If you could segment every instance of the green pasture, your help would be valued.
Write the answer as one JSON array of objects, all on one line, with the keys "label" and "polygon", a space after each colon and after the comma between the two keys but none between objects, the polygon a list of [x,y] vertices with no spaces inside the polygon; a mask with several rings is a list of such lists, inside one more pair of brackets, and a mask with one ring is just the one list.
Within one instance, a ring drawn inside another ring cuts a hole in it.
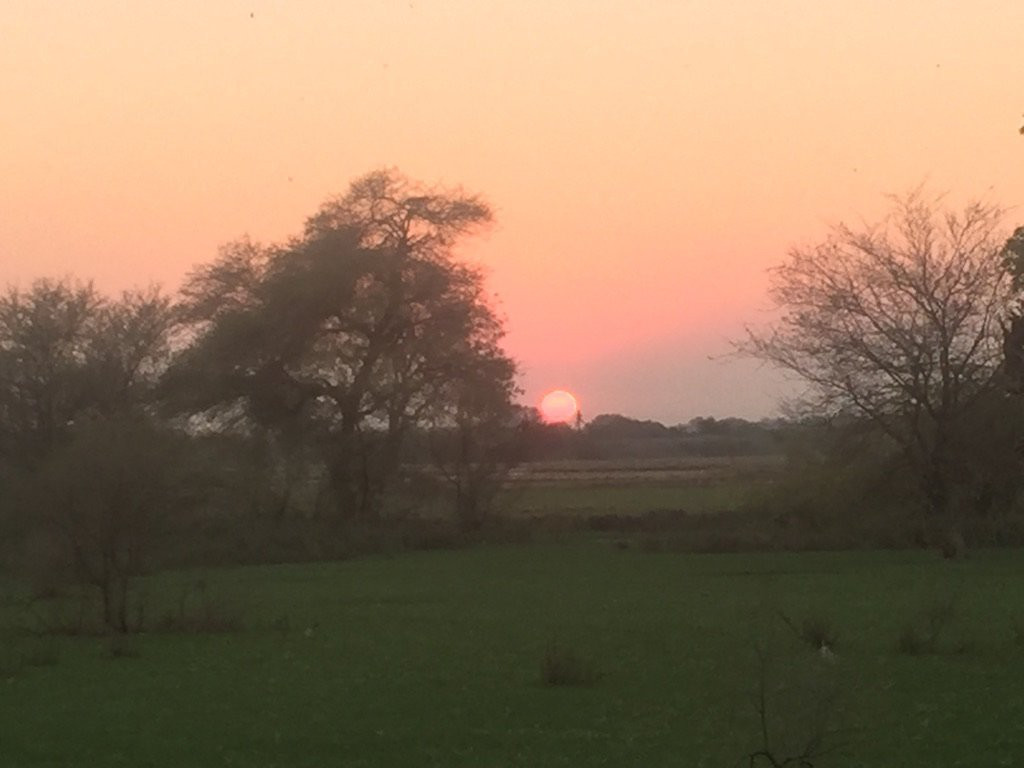
[{"label": "green pasture", "polygon": [[708,513],[737,510],[749,501],[758,499],[778,476],[781,460],[777,457],[740,457],[715,459],[681,458],[659,460],[585,461],[580,460],[529,464],[520,468],[520,477],[501,493],[497,508],[513,515],[545,516],[550,514],[575,516],[608,515],[640,515],[651,512],[671,512]]},{"label": "green pasture", "polygon": [[672,482],[653,484],[578,485],[566,483],[526,486],[508,490],[500,501],[500,507],[515,515],[531,515],[564,514],[586,516],[600,514],[634,515],[654,511],[684,511],[694,513],[702,513],[736,509],[749,499],[754,491],[749,481],[728,480],[700,485],[689,482]]},{"label": "green pasture", "polygon": [[[949,563],[922,552],[741,555],[647,554],[594,544],[475,549],[359,559],[345,562],[166,574],[146,584],[154,603],[169,603],[200,578],[212,600],[245,613],[244,629],[226,634],[151,633],[136,638],[124,657],[112,658],[108,639],[81,637],[38,639],[7,632],[3,653],[36,655],[35,665],[6,668],[0,687],[0,766],[593,766],[744,766],[760,735],[753,703],[762,671],[770,698],[806,674],[830,676],[839,701],[828,739],[840,748],[817,766],[1017,766],[1024,755],[1024,648],[1016,631],[1024,614],[1024,563],[1018,551],[976,552],[965,562]],[[541,682],[541,661],[552,646],[568,650],[595,673],[590,685],[547,686]],[[912,656],[896,652],[897,639],[908,624],[926,625],[937,604],[952,606],[934,653]],[[837,659],[830,665],[786,628],[778,613],[798,624],[811,617],[832,626]],[[781,698],[773,712],[782,730],[800,731],[808,704]]]}]

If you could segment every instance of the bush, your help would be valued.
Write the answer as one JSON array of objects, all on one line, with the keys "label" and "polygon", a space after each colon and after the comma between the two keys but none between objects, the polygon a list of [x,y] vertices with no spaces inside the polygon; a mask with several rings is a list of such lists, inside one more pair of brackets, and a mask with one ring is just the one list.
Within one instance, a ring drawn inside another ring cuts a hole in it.
[{"label": "bush", "polygon": [[812,614],[804,617],[800,625],[798,634],[802,641],[815,650],[819,650],[823,648],[835,649],[838,642],[838,632],[829,616],[818,614]]},{"label": "bush", "polygon": [[107,657],[114,660],[123,659],[135,659],[141,657],[141,651],[136,636],[119,633],[110,636],[105,645]]},{"label": "bush", "polygon": [[[956,621],[957,613],[955,601],[950,597],[935,598],[921,611],[917,621],[908,623],[902,628],[895,647],[899,653],[913,656],[943,652],[943,641]],[[944,650],[954,653],[961,654],[970,652],[974,646],[968,638],[960,637],[955,640]]]},{"label": "bush", "polygon": [[589,686],[595,684],[601,677],[594,664],[582,658],[575,650],[553,641],[546,648],[541,661],[541,680],[544,685],[551,686]]},{"label": "bush", "polygon": [[169,529],[180,519],[190,478],[185,472],[187,447],[182,436],[162,428],[139,416],[121,416],[108,418],[82,419],[76,424],[67,442],[49,456],[38,476],[39,517],[57,558],[55,565],[58,576],[72,575],[74,583],[95,589],[99,594],[102,620],[107,629],[123,633],[138,630],[143,604],[134,586],[139,578],[150,570]]}]

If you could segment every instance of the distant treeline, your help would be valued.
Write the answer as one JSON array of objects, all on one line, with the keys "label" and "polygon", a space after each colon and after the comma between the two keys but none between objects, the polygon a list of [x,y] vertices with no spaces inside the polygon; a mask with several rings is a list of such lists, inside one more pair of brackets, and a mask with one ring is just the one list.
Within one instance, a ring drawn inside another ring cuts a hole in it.
[{"label": "distant treeline", "polygon": [[790,425],[785,419],[766,419],[754,422],[732,417],[717,419],[710,417],[697,417],[684,424],[668,426],[654,420],[640,420],[617,414],[601,414],[577,429],[564,424],[544,425],[534,428],[524,441],[522,456],[523,460],[645,458],[688,457],[721,457],[777,454],[785,451],[784,436]]}]

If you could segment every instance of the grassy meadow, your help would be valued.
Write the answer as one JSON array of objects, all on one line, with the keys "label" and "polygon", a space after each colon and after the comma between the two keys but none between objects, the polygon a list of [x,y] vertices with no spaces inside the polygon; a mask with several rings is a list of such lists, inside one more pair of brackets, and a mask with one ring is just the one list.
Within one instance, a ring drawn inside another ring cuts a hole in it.
[{"label": "grassy meadow", "polygon": [[537,516],[554,515],[580,516],[605,515],[638,515],[650,512],[683,511],[690,513],[708,513],[735,509],[748,500],[773,478],[780,461],[777,457],[635,459],[548,462],[529,464],[516,470],[513,483],[501,501],[505,511],[514,516],[531,515]]},{"label": "grassy meadow", "polygon": [[[593,541],[573,544],[494,547],[364,558],[335,563],[165,573],[146,583],[154,604],[172,605],[199,585],[213,612],[241,612],[242,628],[224,633],[151,632],[113,645],[107,638],[4,636],[2,653],[24,663],[6,666],[0,692],[0,764],[7,766],[743,766],[761,742],[755,695],[763,678],[773,734],[800,734],[822,708],[806,680],[826,677],[837,701],[824,741],[838,750],[813,764],[842,766],[1014,766],[1024,749],[1024,576],[1018,551],[978,552],[958,563],[920,552],[739,555],[650,554]],[[823,626],[837,658],[830,663],[797,636],[806,626]],[[925,636],[938,627],[930,647],[897,650],[910,627]],[[567,672],[566,685],[544,684],[544,663]],[[44,600],[34,611],[57,610]]]}]

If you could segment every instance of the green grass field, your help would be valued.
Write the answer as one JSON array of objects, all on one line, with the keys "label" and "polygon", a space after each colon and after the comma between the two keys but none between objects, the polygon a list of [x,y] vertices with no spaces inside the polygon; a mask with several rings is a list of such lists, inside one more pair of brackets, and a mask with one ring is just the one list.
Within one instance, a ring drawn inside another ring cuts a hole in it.
[{"label": "green grass field", "polygon": [[573,516],[587,516],[596,514],[635,515],[655,511],[680,511],[704,513],[736,509],[760,491],[765,482],[778,474],[779,457],[739,457],[732,459],[677,458],[669,460],[573,461],[538,463],[520,468],[515,482],[499,500],[499,507],[514,515],[534,515],[565,514]]},{"label": "green grass field", "polygon": [[508,493],[504,506],[514,515],[535,515],[564,514],[584,516],[600,514],[636,515],[650,511],[681,510],[696,513],[715,512],[737,508],[752,493],[748,483],[721,482],[699,486],[681,483],[661,483],[642,487],[632,484],[578,487],[569,483],[529,486]]},{"label": "green grass field", "polygon": [[[109,658],[106,641],[96,638],[61,638],[56,663],[22,668],[0,684],[0,766],[746,766],[743,756],[759,744],[752,697],[759,675],[754,647],[766,645],[792,671],[818,669],[824,662],[788,634],[773,614],[828,617],[839,633],[838,660],[827,673],[838,678],[842,750],[818,766],[1016,766],[1024,751],[1024,649],[1014,638],[1013,623],[1024,614],[1024,582],[1019,551],[978,552],[965,562],[949,563],[924,553],[721,555],[644,554],[594,543],[425,553],[324,564],[165,574],[147,586],[155,596],[170,596],[198,577],[206,578],[212,595],[245,608],[245,630],[223,635],[148,634],[137,638],[138,658]],[[906,622],[923,621],[929,606],[952,599],[957,609],[936,654],[909,657],[894,650]],[[541,658],[552,641],[572,650],[600,674],[590,686],[544,686],[540,677]]]}]

